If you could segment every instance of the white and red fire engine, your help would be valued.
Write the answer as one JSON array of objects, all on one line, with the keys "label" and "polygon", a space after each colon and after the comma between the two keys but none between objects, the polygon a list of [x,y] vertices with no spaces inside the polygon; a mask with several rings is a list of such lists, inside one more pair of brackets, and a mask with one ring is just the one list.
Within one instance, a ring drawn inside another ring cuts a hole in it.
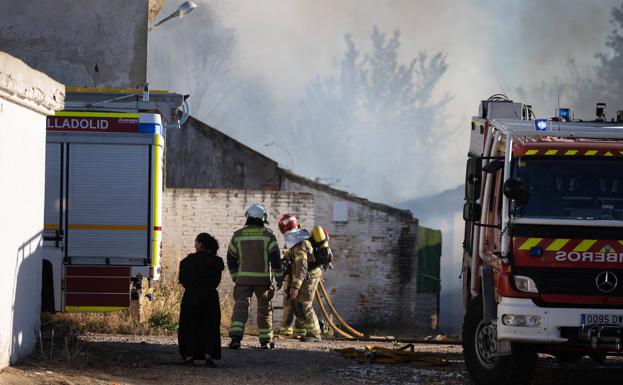
[{"label": "white and red fire engine", "polygon": [[476,384],[523,384],[531,381],[539,352],[547,352],[567,361],[587,356],[601,361],[608,353],[622,353],[623,323],[623,111],[618,111],[616,119],[606,120],[604,104],[598,104],[594,121],[574,120],[570,109],[559,108],[554,119],[534,119],[531,106],[513,102],[502,95],[496,95],[481,103],[479,116],[472,118],[471,141],[466,175],[464,216],[465,228],[463,270],[465,316],[463,330],[464,356],[469,373]]}]

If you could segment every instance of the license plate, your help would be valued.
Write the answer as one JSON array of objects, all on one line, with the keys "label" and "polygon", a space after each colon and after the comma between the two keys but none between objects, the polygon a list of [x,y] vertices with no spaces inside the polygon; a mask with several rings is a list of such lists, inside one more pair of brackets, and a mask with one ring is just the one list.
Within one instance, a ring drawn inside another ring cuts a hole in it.
[{"label": "license plate", "polygon": [[580,320],[581,325],[610,325],[623,326],[623,315],[616,314],[600,313],[583,313]]}]

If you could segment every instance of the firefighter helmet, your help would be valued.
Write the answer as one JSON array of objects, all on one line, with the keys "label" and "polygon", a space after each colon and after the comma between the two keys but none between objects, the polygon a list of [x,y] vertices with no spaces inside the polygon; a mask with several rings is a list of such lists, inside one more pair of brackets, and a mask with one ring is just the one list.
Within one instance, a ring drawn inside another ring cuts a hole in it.
[{"label": "firefighter helmet", "polygon": [[278,224],[278,226],[281,233],[284,234],[288,231],[290,230],[299,228],[299,225],[296,217],[292,214],[285,214],[279,219]]},{"label": "firefighter helmet", "polygon": [[249,218],[256,218],[261,220],[265,223],[268,223],[266,210],[263,205],[256,203],[255,203],[250,206],[246,212],[246,217]]}]

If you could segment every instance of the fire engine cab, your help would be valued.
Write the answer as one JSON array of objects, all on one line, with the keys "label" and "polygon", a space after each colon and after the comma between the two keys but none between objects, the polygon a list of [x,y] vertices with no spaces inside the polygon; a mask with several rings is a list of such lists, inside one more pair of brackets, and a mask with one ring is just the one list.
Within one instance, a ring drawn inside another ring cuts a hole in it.
[{"label": "fire engine cab", "polygon": [[42,311],[86,311],[103,312],[120,310],[129,307],[131,299],[138,299],[145,279],[149,285],[160,276],[160,258],[162,223],[162,195],[164,171],[165,129],[179,125],[185,114],[182,108],[185,104],[184,96],[161,91],[101,89],[68,89],[65,104],[65,110],[47,118],[42,303]]},{"label": "fire engine cab", "polygon": [[465,360],[469,374],[476,384],[525,384],[531,381],[539,352],[554,354],[562,360],[575,360],[587,356],[601,361],[610,352],[622,353],[623,325],[623,111],[618,111],[616,119],[606,120],[605,104],[597,104],[595,120],[585,121],[574,119],[571,109],[560,108],[551,119],[535,119],[531,106],[513,102],[501,94],[481,102],[479,115],[473,118],[471,125],[471,140],[466,172],[464,213],[465,227],[463,273],[465,315],[462,336]]}]

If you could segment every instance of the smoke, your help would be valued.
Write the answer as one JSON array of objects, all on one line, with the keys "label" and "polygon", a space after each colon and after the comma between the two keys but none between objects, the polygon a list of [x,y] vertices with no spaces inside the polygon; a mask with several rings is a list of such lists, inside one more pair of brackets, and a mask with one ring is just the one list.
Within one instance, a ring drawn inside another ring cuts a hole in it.
[{"label": "smoke", "polygon": [[[308,177],[335,181],[348,179],[323,163],[301,165],[296,158],[297,147],[310,144],[296,142],[294,114],[311,81],[334,73],[344,51],[344,35],[349,34],[362,52],[370,48],[369,32],[375,24],[383,33],[399,29],[402,33],[399,61],[406,64],[421,52],[432,54],[443,51],[448,69],[434,89],[433,98],[437,101],[447,94],[452,96],[443,113],[443,136],[428,144],[443,156],[433,163],[425,151],[415,162],[402,163],[394,158],[376,157],[370,160],[371,167],[386,170],[386,192],[368,184],[335,184],[354,193],[388,203],[429,195],[462,183],[469,136],[469,118],[477,112],[478,101],[500,91],[517,100],[532,104],[540,116],[552,115],[560,97],[561,104],[573,103],[595,74],[596,54],[604,50],[607,36],[612,29],[609,23],[612,8],[621,0],[604,0],[597,3],[580,0],[510,0],[502,2],[493,0],[455,1],[451,0],[373,0],[309,1],[251,0],[221,1],[198,1],[199,7],[184,19],[170,22],[151,32],[149,39],[149,77],[152,85],[191,93],[192,114]],[[357,148],[344,146],[348,151],[335,152],[327,162],[336,164],[345,158],[356,158]],[[413,179],[400,170],[411,167],[424,167],[429,178]],[[160,15],[170,13],[178,5],[168,1]],[[575,108],[579,112],[590,111],[590,106]]]}]

